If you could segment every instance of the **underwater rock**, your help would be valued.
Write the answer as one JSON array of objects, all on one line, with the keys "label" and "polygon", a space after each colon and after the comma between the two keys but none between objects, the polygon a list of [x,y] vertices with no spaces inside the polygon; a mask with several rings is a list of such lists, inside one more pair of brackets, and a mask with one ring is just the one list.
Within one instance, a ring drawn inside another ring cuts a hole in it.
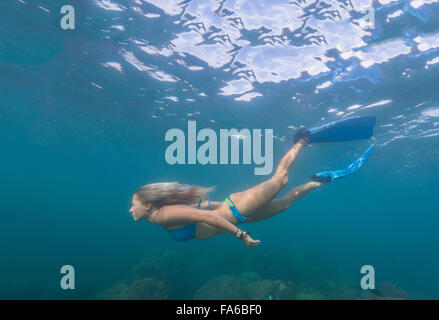
[{"label": "underwater rock", "polygon": [[323,294],[310,290],[310,291],[298,293],[296,296],[296,299],[299,300],[320,300],[325,299],[325,296]]},{"label": "underwater rock", "polygon": [[407,293],[403,290],[399,288],[394,284],[389,282],[385,282],[380,286],[379,290],[376,290],[371,293],[370,297],[371,299],[380,300],[398,300],[407,299],[408,297],[408,293]]},{"label": "underwater rock", "polygon": [[98,299],[111,300],[161,300],[168,299],[168,296],[165,283],[161,280],[152,278],[144,278],[146,279],[135,280],[131,282],[127,283],[121,283],[113,287],[106,291],[102,294],[98,296]]},{"label": "underwater rock", "polygon": [[293,289],[293,284],[291,281],[273,280],[265,279],[252,282],[247,285],[245,289],[248,297],[252,300],[262,300],[266,299],[273,300],[291,300],[296,299],[296,295]]},{"label": "underwater rock", "polygon": [[244,291],[240,282],[239,278],[230,276],[219,276],[210,280],[199,288],[195,293],[193,299],[196,300],[204,299],[209,300],[217,300],[215,299],[229,300],[246,299],[244,296]]},{"label": "underwater rock", "polygon": [[286,281],[279,280],[275,281],[275,287],[276,289],[275,294],[273,298],[276,300],[290,300],[297,299],[296,296],[296,292],[294,283],[290,281]]},{"label": "underwater rock", "polygon": [[245,292],[246,296],[253,300],[254,299],[260,300],[269,299],[275,294],[275,286],[273,281],[266,279],[249,283],[245,288]]},{"label": "underwater rock", "polygon": [[324,295],[325,299],[334,300],[347,300],[368,299],[364,297],[364,291],[359,284],[356,284],[356,280],[351,277],[344,275],[340,275],[327,279],[319,279],[317,283],[312,284],[308,283],[306,287],[303,286],[300,291],[306,292],[308,288],[313,288],[313,290],[318,292]]},{"label": "underwater rock", "polygon": [[252,282],[262,280],[261,276],[257,273],[252,271],[250,272],[244,272],[239,275],[239,278],[241,282],[243,282],[244,285],[247,285]]},{"label": "underwater rock", "polygon": [[246,272],[236,276],[223,275],[213,278],[199,288],[194,295],[194,300],[201,299],[243,299],[250,300],[295,299],[294,284],[290,281],[275,280],[267,279],[262,279],[256,272]]}]

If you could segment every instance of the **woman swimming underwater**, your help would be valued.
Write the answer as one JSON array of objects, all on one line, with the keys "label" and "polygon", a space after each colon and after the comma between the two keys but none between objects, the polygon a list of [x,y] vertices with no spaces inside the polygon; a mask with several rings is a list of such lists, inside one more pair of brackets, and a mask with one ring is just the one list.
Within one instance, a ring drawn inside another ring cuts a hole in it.
[{"label": "woman swimming underwater", "polygon": [[[311,177],[312,181],[291,189],[286,195],[278,199],[274,199],[279,192],[287,185],[289,172],[300,150],[310,142],[320,142],[343,141],[369,138],[372,134],[372,130],[375,123],[375,117],[365,117],[348,118],[319,127],[300,130],[295,136],[295,144],[280,161],[273,176],[268,180],[242,192],[233,193],[222,202],[204,200],[213,189],[169,182],[148,184],[138,189],[132,197],[132,205],[129,211],[135,221],[145,220],[165,228],[176,241],[183,241],[194,239],[208,239],[217,235],[227,232],[242,240],[249,247],[255,247],[260,244],[260,240],[255,240],[246,232],[237,227],[240,224],[250,223],[264,220],[288,209],[293,203],[327,182],[349,175],[361,167],[371,152],[373,145],[354,162],[345,169],[341,170],[320,172]],[[198,209],[195,203],[199,200]]]}]

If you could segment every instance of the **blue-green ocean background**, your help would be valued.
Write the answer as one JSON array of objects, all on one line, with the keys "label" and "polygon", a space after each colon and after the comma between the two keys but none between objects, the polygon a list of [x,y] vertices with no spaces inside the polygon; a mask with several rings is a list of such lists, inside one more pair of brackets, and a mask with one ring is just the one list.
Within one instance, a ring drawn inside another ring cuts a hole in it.
[{"label": "blue-green ocean background", "polygon": [[[387,281],[407,294],[402,296],[413,299],[439,299],[439,246],[437,198],[439,129],[439,63],[439,2],[430,1],[374,1],[375,27],[363,35],[350,34],[349,25],[360,26],[362,1],[222,1],[126,1],[44,1],[13,0],[0,2],[0,299],[95,299],[123,281],[128,285],[139,278],[161,281],[156,295],[146,290],[143,296],[130,298],[206,298],[198,290],[210,281],[251,274],[253,278],[288,282],[296,298],[371,298],[360,287],[362,265],[373,265],[378,290]],[[377,115],[377,125],[372,140],[306,146],[293,166],[287,189],[306,182],[314,172],[347,166],[372,143],[377,144],[366,165],[353,175],[320,188],[293,205],[289,210],[270,219],[244,226],[262,245],[251,249],[227,233],[205,241],[175,242],[163,228],[145,222],[134,222],[128,212],[133,192],[144,184],[163,181],[217,187],[210,198],[221,202],[228,194],[244,190],[269,177],[254,175],[254,165],[168,165],[165,160],[165,133],[173,127],[187,131],[187,120],[197,120],[197,129],[264,128],[274,129],[274,166],[292,145],[292,137],[301,125],[312,126],[339,119],[351,112],[355,115]],[[61,265],[75,266],[76,289],[64,291],[59,287]],[[62,4],[75,6],[76,30],[63,30],[60,26]],[[293,18],[285,9],[269,14],[275,7],[289,5],[299,14]],[[340,37],[323,40],[325,22],[331,35],[343,31]],[[143,260],[148,265],[141,276],[132,271]],[[201,41],[180,37],[183,33],[198,34]],[[242,26],[226,27],[226,23],[235,23],[241,14]],[[301,54],[301,49],[311,47],[323,50]],[[302,67],[297,75],[281,71]],[[360,40],[364,43],[348,50],[347,45]],[[261,24],[249,23],[251,15]],[[236,289],[221,287],[227,299],[227,291]],[[400,9],[402,14],[387,18]],[[342,51],[358,55],[342,56]]]}]

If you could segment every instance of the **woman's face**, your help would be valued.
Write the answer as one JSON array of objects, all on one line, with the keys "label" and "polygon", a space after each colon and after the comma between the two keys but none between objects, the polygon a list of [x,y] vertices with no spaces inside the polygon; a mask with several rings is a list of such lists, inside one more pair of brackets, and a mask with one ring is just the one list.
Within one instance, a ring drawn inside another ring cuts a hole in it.
[{"label": "woman's face", "polygon": [[133,217],[134,220],[137,221],[145,217],[147,213],[148,207],[147,207],[141,203],[138,199],[137,194],[135,194],[132,199],[132,205],[129,211]]}]

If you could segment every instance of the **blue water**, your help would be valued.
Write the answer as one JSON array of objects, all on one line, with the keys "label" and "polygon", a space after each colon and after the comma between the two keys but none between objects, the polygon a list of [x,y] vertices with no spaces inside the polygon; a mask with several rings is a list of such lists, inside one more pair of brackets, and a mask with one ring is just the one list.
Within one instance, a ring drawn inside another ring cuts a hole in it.
[{"label": "blue water", "polygon": [[[102,298],[161,299],[196,298],[355,299],[384,298],[439,299],[438,217],[436,196],[439,167],[439,4],[438,0],[373,1],[374,23],[368,26],[363,18],[369,0],[308,1],[228,0],[222,1],[92,0],[76,2],[13,0],[0,3],[0,215],[0,299],[91,299]],[[256,248],[248,248],[228,233],[205,241],[175,242],[162,228],[144,221],[134,222],[128,212],[134,190],[145,184],[163,181],[217,187],[210,197],[220,202],[230,193],[242,191],[270,177],[254,175],[254,165],[169,165],[165,160],[165,133],[172,128],[187,130],[187,120],[196,120],[198,129],[274,129],[274,166],[292,145],[292,137],[301,125],[314,126],[352,115],[375,115],[378,122],[371,140],[315,145],[303,149],[293,166],[286,189],[306,182],[314,172],[345,167],[373,143],[377,145],[364,167],[348,178],[324,186],[293,205],[288,211],[244,228],[262,243]],[[360,288],[362,265],[373,265],[378,296]],[[63,4],[73,4],[76,13],[75,30],[62,30],[60,9]],[[60,267],[71,264],[75,269],[76,289],[62,291]]]}]

